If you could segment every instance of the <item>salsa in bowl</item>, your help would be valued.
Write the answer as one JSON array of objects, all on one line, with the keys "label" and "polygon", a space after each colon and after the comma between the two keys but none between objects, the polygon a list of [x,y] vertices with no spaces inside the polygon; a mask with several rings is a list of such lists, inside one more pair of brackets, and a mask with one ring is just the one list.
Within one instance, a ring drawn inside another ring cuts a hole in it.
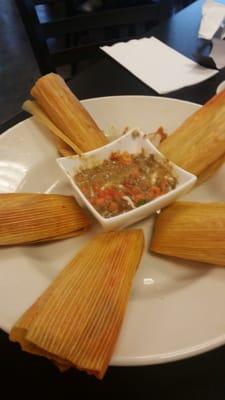
[{"label": "salsa in bowl", "polygon": [[105,230],[111,230],[127,226],[147,217],[163,207],[167,206],[179,196],[190,189],[196,181],[196,177],[167,160],[151,143],[146,135],[138,129],[132,129],[115,141],[97,149],[79,156],[60,157],[57,161],[72,185],[75,197],[81,206],[86,206],[101,224]]},{"label": "salsa in bowl", "polygon": [[137,208],[151,201],[175,188],[177,184],[177,178],[171,163],[155,154],[147,153],[142,149],[140,152],[133,154],[123,151],[113,152],[99,164],[90,168],[83,169],[74,176],[74,180],[82,192],[93,206],[103,217],[108,218],[116,216]]}]

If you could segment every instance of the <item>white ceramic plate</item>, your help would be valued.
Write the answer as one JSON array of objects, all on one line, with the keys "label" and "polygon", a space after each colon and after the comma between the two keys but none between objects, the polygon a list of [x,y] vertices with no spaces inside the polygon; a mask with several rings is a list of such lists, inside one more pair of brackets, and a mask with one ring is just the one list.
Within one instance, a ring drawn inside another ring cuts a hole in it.
[{"label": "white ceramic plate", "polygon": [[[136,225],[144,229],[146,246],[139,269],[134,280],[129,302],[120,335],[110,365],[141,365],[167,362],[188,357],[211,349],[225,343],[225,269],[203,264],[150,255],[148,251],[153,222],[152,218]],[[17,319],[35,300],[50,283],[55,276],[84,244],[99,228],[95,227],[88,233],[81,237],[43,245],[5,248],[0,249],[0,328],[8,332]],[[31,118],[15,126],[0,137],[0,192],[45,192],[69,194],[71,189],[56,162],[57,153],[49,135]],[[169,133],[200,106],[187,102],[157,97],[131,96],[122,96],[86,100],[83,103],[104,131],[113,129],[119,132],[126,126],[138,126],[145,131],[154,131],[162,124]],[[203,201],[225,201],[225,165],[208,182],[185,196],[189,199]]]}]

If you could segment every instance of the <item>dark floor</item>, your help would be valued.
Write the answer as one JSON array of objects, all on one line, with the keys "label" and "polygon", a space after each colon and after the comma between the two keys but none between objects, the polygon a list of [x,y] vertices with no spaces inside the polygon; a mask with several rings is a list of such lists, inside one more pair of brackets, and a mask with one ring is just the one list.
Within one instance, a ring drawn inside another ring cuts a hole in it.
[{"label": "dark floor", "polygon": [[0,124],[4,122],[14,115],[20,112],[22,103],[27,97],[31,86],[39,75],[39,71],[31,49],[21,20],[13,0],[0,0]]}]

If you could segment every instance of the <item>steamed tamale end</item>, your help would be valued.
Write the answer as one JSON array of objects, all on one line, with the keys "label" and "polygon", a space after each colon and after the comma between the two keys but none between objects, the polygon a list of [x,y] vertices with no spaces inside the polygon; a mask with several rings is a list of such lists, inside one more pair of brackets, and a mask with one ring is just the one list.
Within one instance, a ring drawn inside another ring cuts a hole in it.
[{"label": "steamed tamale end", "polygon": [[91,220],[88,216],[78,205],[72,196],[57,195],[53,194],[16,193],[0,194],[0,245],[10,245],[30,243],[41,241],[54,240],[74,236],[90,227]]},{"label": "steamed tamale end", "polygon": [[63,271],[56,284],[53,284],[54,289],[30,327],[26,339],[39,347],[63,360],[70,362],[75,366],[93,373],[100,378],[105,372],[115,344],[123,318],[133,277],[141,258],[144,240],[142,230],[104,233],[94,238],[86,245]]},{"label": "steamed tamale end", "polygon": [[51,295],[52,289],[50,286],[23,314],[18,320],[15,324],[10,331],[9,338],[10,340],[19,344],[22,350],[35,355],[45,357],[51,360],[58,368],[62,373],[72,366],[67,361],[59,359],[58,357],[51,354],[40,348],[34,344],[27,340],[26,336],[33,322],[37,316],[47,297]]},{"label": "steamed tamale end", "polygon": [[74,150],[67,144],[61,139],[60,138],[55,136],[54,138],[56,146],[57,149],[60,155],[64,157],[71,156],[75,155],[76,154]]},{"label": "steamed tamale end", "polygon": [[100,147],[108,143],[108,140],[91,116],[71,91],[64,81],[58,74],[50,73],[38,79],[31,91],[32,96],[35,98],[41,108],[61,131],[75,144],[84,152]]},{"label": "steamed tamale end", "polygon": [[225,203],[204,203],[184,202],[180,201],[164,209],[156,219],[152,238],[150,246],[150,250],[157,253],[180,258],[187,259],[219,265],[225,265]]},{"label": "steamed tamale end", "polygon": [[58,142],[55,143],[61,147],[62,147],[62,143],[64,143],[71,149],[78,154],[82,154],[80,148],[67,137],[52,121],[45,113],[37,103],[38,102],[34,101],[27,100],[23,103],[22,107],[23,109],[33,115],[35,119],[36,120],[44,126],[48,128],[48,129],[54,136],[54,137],[58,138]]},{"label": "steamed tamale end", "polygon": [[211,164],[198,176],[198,179],[196,183],[196,186],[198,186],[202,184],[214,175],[225,163],[225,152],[224,154]]},{"label": "steamed tamale end", "polygon": [[171,134],[160,144],[160,151],[169,159],[183,168],[199,176],[202,173],[212,164],[225,154],[225,92],[215,96],[201,108],[191,115]]}]

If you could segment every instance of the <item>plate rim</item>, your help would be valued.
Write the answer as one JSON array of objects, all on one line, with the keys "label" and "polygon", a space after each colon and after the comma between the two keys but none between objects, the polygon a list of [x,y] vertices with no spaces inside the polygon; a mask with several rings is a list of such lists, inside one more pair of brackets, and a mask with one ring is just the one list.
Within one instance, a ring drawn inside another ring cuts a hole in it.
[{"label": "plate rim", "polygon": [[[141,95],[116,95],[114,96],[108,96],[92,97],[80,100],[79,101],[83,104],[89,103],[89,102],[102,100],[116,98],[116,99],[123,98],[133,98],[131,99],[138,98],[146,98],[171,101],[189,104],[200,107],[202,107],[202,104],[193,102],[188,100],[179,99],[165,96],[161,96]],[[0,141],[3,136],[4,136],[10,133],[11,130],[20,125],[31,119],[35,119],[34,118],[33,116],[28,116],[28,118],[26,118],[0,133]],[[10,121],[11,119],[7,120]]]},{"label": "plate rim", "polygon": [[[218,337],[205,341],[200,344],[193,346],[186,347],[179,350],[167,353],[163,353],[152,356],[151,355],[141,356],[125,356],[127,357],[119,356],[115,356],[113,360],[109,365],[114,366],[143,366],[161,364],[183,360],[195,356],[206,353],[219,347],[225,344],[225,331],[224,334],[218,336]],[[169,101],[177,103],[177,102],[181,103],[188,104],[201,108],[203,104],[196,103],[191,101],[168,97],[166,96],[133,95],[117,95],[115,96],[109,96],[93,97],[80,100],[80,102],[84,105],[94,101],[99,101],[115,99],[152,99],[158,101]],[[0,139],[8,135],[20,125],[26,124],[26,121],[35,118],[31,116],[23,120],[10,127],[0,134]],[[8,330],[5,325],[3,320],[1,323],[0,329],[9,334]]]}]

